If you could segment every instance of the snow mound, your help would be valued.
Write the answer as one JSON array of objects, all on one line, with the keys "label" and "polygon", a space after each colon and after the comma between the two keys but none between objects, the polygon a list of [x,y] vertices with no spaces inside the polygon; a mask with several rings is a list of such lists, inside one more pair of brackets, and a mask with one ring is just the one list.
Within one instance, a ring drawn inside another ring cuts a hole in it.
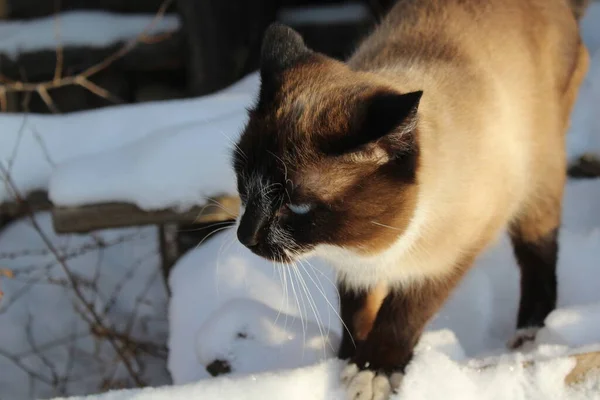
[{"label": "snow mound", "polygon": [[[338,304],[337,292],[333,282],[333,273],[315,260],[294,271],[286,270],[250,253],[237,240],[233,231],[229,229],[202,244],[198,249],[187,254],[179,260],[170,277],[172,296],[170,305],[169,368],[175,384],[183,384],[209,377],[206,367],[227,350],[227,357],[223,360],[231,364],[233,373],[239,365],[245,372],[263,370],[262,357],[278,357],[283,364],[289,366],[295,361],[299,367],[319,356],[327,359],[331,354],[331,348],[341,334],[341,326],[336,325]],[[314,342],[316,350],[307,350],[302,357],[296,357],[295,353],[289,356],[282,350],[279,356],[275,348],[257,359],[249,348],[253,346],[273,346],[269,338],[260,338],[252,341],[246,340],[243,345],[236,347],[240,352],[232,351],[238,333],[245,331],[245,326],[259,331],[265,320],[270,320],[276,331],[288,333],[289,349],[296,351],[297,341],[314,336],[315,327],[321,336]],[[255,318],[250,322],[243,301],[249,302]],[[221,335],[211,327],[217,324],[225,325],[228,329]],[[324,345],[319,325],[324,334],[328,333],[330,345]]]},{"label": "snow mound", "polygon": [[197,348],[198,360],[201,364],[209,366],[214,362],[224,361],[235,375],[293,368],[312,365],[324,358],[332,358],[339,344],[339,337],[331,332],[327,336],[323,327],[312,321],[304,321],[299,318],[288,316],[255,300],[237,299],[225,304],[210,316],[197,333]]},{"label": "snow mound", "polygon": [[[169,160],[178,160],[181,153],[190,156],[190,146],[182,145],[180,138],[184,135],[192,135],[196,126],[199,135],[204,131],[203,125],[216,120],[214,127],[224,129],[230,119],[242,119],[245,107],[251,103],[257,89],[258,75],[253,74],[219,93],[194,99],[158,102],[112,107],[63,115],[41,115],[1,114],[0,119],[4,134],[0,136],[0,163],[10,168],[11,176],[22,193],[47,189],[53,172],[57,175],[48,189],[52,200],[59,205],[79,205],[82,201],[98,202],[86,189],[117,201],[119,196],[112,195],[112,186],[122,195],[124,186],[129,186],[134,191],[148,184],[154,194],[163,182],[153,181],[151,177],[137,176],[131,178],[133,171],[122,170],[110,177],[104,175],[103,185],[90,184],[100,177],[97,167],[110,168],[115,163],[141,172],[147,172],[131,163],[132,155],[122,150],[146,137],[150,138],[142,153],[138,154],[137,160],[149,164],[154,155],[149,152],[154,144],[162,144],[171,137],[177,138],[171,146],[174,152]],[[186,172],[173,169],[168,165],[160,165],[164,174],[170,173],[169,181],[177,180],[181,185],[200,188],[212,181],[219,185],[218,176],[209,175],[206,182],[172,178]],[[233,131],[211,131],[211,138],[197,138],[201,143],[221,145],[227,135],[235,139],[236,127],[232,124]],[[10,192],[5,185],[0,185],[0,203],[11,199]],[[188,163],[200,163],[202,159],[192,155]],[[140,207],[149,195],[140,191]],[[211,165],[202,162],[203,171],[210,171]],[[130,180],[118,181],[121,174],[129,176]],[[231,185],[231,178],[222,184]],[[182,147],[173,149],[173,144]],[[197,175],[188,178],[197,179]]]},{"label": "snow mound", "polygon": [[[446,394],[443,398],[482,399],[520,398],[525,399],[570,399],[589,398],[590,393],[570,392],[561,382],[572,366],[568,360],[547,360],[583,346],[600,344],[600,293],[597,279],[590,279],[600,268],[600,221],[585,217],[597,204],[600,179],[569,183],[565,197],[564,227],[560,235],[558,308],[549,318],[530,352],[509,354],[504,344],[514,335],[519,295],[519,273],[508,236],[504,233],[493,247],[480,256],[457,290],[428,326],[416,350],[416,355],[400,398],[425,399]],[[335,312],[327,318],[311,314],[309,305],[302,303],[309,297],[320,302],[316,311],[330,310],[329,303],[337,305],[337,298],[330,270],[316,260],[310,260],[312,266],[320,270],[321,274],[311,269],[311,276],[320,278],[316,285],[308,286],[308,295],[299,291],[300,279],[289,275],[283,285],[282,274],[290,269],[269,263],[253,255],[236,241],[234,231],[230,228],[185,256],[175,268],[171,280],[172,293],[169,367],[176,384],[192,383],[209,376],[206,368],[215,360],[227,361],[236,380],[240,374],[259,374],[262,381],[264,371],[306,366],[306,352],[313,361],[326,362],[333,352],[324,353],[318,337],[320,320],[324,332],[332,331],[338,336],[343,328]],[[300,315],[308,319],[307,336],[301,339],[302,331],[294,328],[297,324],[284,321]],[[531,370],[520,368],[518,363],[531,357],[545,361]],[[478,361],[501,363],[496,367],[483,372],[472,370]],[[305,358],[298,357],[298,338],[306,342]],[[281,333],[282,323],[291,333],[287,338]],[[337,388],[324,398],[334,398]],[[245,336],[251,331],[252,341],[238,335]],[[311,395],[308,399],[322,399]],[[303,296],[298,302],[295,295]]]}]

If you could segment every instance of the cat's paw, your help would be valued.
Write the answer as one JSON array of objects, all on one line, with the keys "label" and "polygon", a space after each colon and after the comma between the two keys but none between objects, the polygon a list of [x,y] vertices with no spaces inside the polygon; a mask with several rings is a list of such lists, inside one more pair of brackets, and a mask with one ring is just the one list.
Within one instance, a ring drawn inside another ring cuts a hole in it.
[{"label": "cat's paw", "polygon": [[343,370],[341,375],[341,379],[346,389],[346,400],[388,400],[393,392],[399,388],[403,377],[403,373],[395,373],[390,376],[383,374],[378,374],[371,370],[360,370],[357,365],[352,363],[346,366]]},{"label": "cat's paw", "polygon": [[530,328],[526,328],[518,329],[515,335],[507,343],[507,347],[512,350],[524,350],[528,345],[532,345],[536,338],[537,334],[540,329],[539,327],[534,327]]}]

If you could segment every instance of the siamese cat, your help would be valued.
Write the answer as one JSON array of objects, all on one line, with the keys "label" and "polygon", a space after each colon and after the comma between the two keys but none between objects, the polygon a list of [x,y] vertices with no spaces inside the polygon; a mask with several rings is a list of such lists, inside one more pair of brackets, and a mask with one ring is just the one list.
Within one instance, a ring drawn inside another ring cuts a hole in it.
[{"label": "siamese cat", "polygon": [[346,326],[338,356],[349,363],[342,374],[349,399],[385,399],[397,388],[423,330],[484,249],[508,229],[521,272],[521,293],[514,347],[533,337],[556,304],[557,233],[561,222],[561,204],[566,176],[565,136],[576,97],[588,67],[588,54],[579,35],[580,0],[398,0],[384,19],[344,63],[310,50],[296,31],[275,22],[265,33],[261,53],[260,92],[232,157],[242,204],[237,231],[239,241],[261,257],[285,263],[313,255],[329,260],[338,273],[342,318]]}]

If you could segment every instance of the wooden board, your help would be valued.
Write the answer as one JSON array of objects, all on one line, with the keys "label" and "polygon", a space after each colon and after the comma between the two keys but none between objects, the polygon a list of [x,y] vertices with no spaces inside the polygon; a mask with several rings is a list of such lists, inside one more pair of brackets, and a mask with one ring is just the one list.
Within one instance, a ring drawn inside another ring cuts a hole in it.
[{"label": "wooden board", "polygon": [[184,212],[178,212],[174,210],[157,210],[149,211],[143,210],[134,205],[125,203],[111,203],[88,205],[77,207],[55,207],[52,211],[52,218],[55,231],[60,234],[67,233],[86,233],[97,230],[105,229],[147,225],[180,224],[201,224],[231,220],[236,218],[239,207],[239,198],[231,196],[222,196],[212,200],[204,206],[198,206]]}]

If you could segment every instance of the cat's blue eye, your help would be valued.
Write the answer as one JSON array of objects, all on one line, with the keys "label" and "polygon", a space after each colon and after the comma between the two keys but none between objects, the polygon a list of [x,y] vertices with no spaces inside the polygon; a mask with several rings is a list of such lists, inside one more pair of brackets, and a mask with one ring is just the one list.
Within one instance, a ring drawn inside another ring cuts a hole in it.
[{"label": "cat's blue eye", "polygon": [[313,206],[312,204],[308,203],[304,203],[300,204],[287,204],[288,209],[294,213],[299,215],[306,214],[312,210]]}]

